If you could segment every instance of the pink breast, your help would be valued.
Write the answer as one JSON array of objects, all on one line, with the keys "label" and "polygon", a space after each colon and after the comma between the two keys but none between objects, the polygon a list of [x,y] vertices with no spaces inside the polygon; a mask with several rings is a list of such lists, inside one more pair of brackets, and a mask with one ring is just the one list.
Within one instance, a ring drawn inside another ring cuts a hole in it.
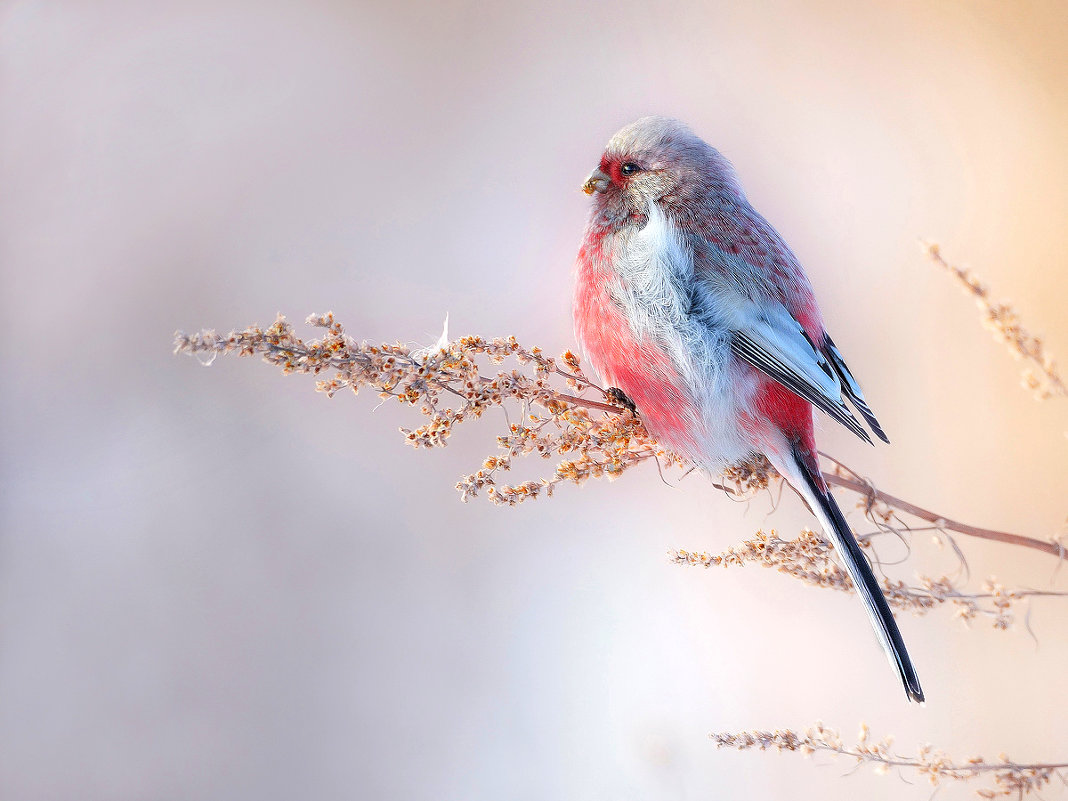
[{"label": "pink breast", "polygon": [[618,387],[634,402],[650,431],[668,446],[686,455],[695,455],[698,451],[694,436],[695,422],[699,418],[683,380],[670,357],[659,343],[636,339],[623,312],[611,297],[610,286],[615,277],[603,253],[603,237],[590,236],[580,252],[577,263],[574,308],[576,331],[592,365],[608,386]]}]

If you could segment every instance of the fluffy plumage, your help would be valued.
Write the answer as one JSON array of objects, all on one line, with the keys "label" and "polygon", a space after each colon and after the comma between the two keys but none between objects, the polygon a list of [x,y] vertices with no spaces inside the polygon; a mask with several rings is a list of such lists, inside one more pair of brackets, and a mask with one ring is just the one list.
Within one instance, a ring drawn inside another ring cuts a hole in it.
[{"label": "fluffy plumage", "polygon": [[870,443],[871,439],[846,402],[851,403],[878,438],[887,440],[846,363],[827,333],[810,284],[799,262],[775,230],[750,205],[728,160],[676,120],[647,116],[622,129],[609,142],[599,164],[583,187],[595,199],[576,267],[574,308],[576,332],[590,362],[603,378],[631,398],[650,431],[668,446],[711,471],[756,454],[764,454],[806,501],[831,539],[865,603],[875,629],[911,700],[923,701],[923,693],[894,620],[870,568],[819,473],[813,430],[812,407],[818,408]]}]

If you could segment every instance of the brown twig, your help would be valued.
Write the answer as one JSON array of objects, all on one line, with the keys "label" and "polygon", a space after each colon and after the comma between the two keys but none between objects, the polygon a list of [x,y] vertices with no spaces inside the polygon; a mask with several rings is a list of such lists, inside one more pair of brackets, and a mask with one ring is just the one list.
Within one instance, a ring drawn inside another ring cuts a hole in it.
[{"label": "brown twig", "polygon": [[[874,501],[878,501],[930,523],[938,527],[969,536],[1035,549],[1060,558],[1067,556],[1065,547],[1057,541],[1045,541],[1021,535],[978,527],[956,521],[879,490],[852,470],[837,460],[821,452],[821,454],[835,464],[835,470],[823,473],[828,484],[848,489]],[[841,474],[843,470],[848,471],[852,477]]]},{"label": "brown twig", "polygon": [[575,406],[591,408],[617,414],[621,413],[625,410],[622,407],[585,398],[570,395],[558,392],[554,392],[554,397],[558,400]]},{"label": "brown twig", "polygon": [[[834,471],[824,472],[824,477],[828,484],[855,492],[872,500],[881,502],[944,529],[969,536],[1038,550],[1060,558],[1068,556],[1064,545],[1055,541],[1045,541],[1021,535],[978,527],[948,518],[880,490],[862,478],[847,466],[830,456],[820,452],[837,466]],[[596,409],[617,414],[623,412],[620,407],[585,398],[568,395],[556,392],[556,398],[572,405]],[[738,494],[729,487],[715,484],[719,488],[733,494]],[[841,470],[848,471],[853,477],[842,475]]]}]

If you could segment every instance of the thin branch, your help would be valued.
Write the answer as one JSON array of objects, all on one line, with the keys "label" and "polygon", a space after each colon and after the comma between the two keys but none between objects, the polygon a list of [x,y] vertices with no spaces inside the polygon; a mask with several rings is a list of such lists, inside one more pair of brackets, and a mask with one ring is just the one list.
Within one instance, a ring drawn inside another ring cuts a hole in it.
[{"label": "thin branch", "polygon": [[962,761],[951,759],[947,754],[928,745],[920,747],[915,757],[904,756],[893,752],[891,738],[873,742],[866,724],[861,726],[859,741],[856,745],[847,745],[837,731],[818,723],[802,732],[789,729],[772,731],[716,732],[709,735],[718,747],[739,750],[770,750],[799,752],[807,756],[823,751],[854,759],[858,765],[869,764],[879,773],[885,774],[892,768],[911,768],[936,786],[946,781],[970,781],[985,775],[991,784],[975,791],[982,798],[1022,797],[1037,792],[1050,783],[1053,778],[1065,779],[1061,772],[1068,768],[1068,762],[1016,763],[1003,754],[998,762],[989,762],[978,756]]},{"label": "thin branch", "polygon": [[[852,469],[825,453],[819,452],[837,466],[835,471],[822,473],[828,484],[853,491],[873,501],[878,501],[930,523],[938,529],[945,529],[969,536],[1038,550],[1063,559],[1068,555],[1063,544],[1053,540],[1045,541],[1021,535],[974,526],[948,518],[880,490],[861,478]],[[584,398],[555,393],[555,398],[570,404],[618,414],[623,411],[620,407]],[[714,487],[736,495],[740,494],[730,487],[715,482]],[[852,474],[854,479],[840,474],[843,469]],[[592,388],[599,389],[596,385],[589,384]]]},{"label": "thin branch", "polygon": [[617,414],[623,413],[622,407],[597,401],[591,399],[578,397],[558,392],[554,392],[554,398],[560,401],[576,406],[590,408]]},{"label": "thin branch", "polygon": [[1044,541],[1016,534],[977,527],[947,518],[877,489],[869,483],[841,475],[836,472],[825,472],[824,477],[828,484],[848,489],[861,495],[881,502],[933,524],[939,528],[946,529],[965,535],[1038,550],[1060,558],[1066,558],[1065,547],[1057,541]]}]

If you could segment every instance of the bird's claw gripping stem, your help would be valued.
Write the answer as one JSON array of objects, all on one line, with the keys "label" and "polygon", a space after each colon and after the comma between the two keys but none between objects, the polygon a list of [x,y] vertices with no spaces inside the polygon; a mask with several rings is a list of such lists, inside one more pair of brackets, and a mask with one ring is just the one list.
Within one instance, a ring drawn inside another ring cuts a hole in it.
[{"label": "bird's claw gripping stem", "polygon": [[606,390],[606,394],[609,400],[616,405],[624,408],[628,410],[633,414],[637,414],[637,410],[634,403],[623,391],[616,387],[611,387]]}]

